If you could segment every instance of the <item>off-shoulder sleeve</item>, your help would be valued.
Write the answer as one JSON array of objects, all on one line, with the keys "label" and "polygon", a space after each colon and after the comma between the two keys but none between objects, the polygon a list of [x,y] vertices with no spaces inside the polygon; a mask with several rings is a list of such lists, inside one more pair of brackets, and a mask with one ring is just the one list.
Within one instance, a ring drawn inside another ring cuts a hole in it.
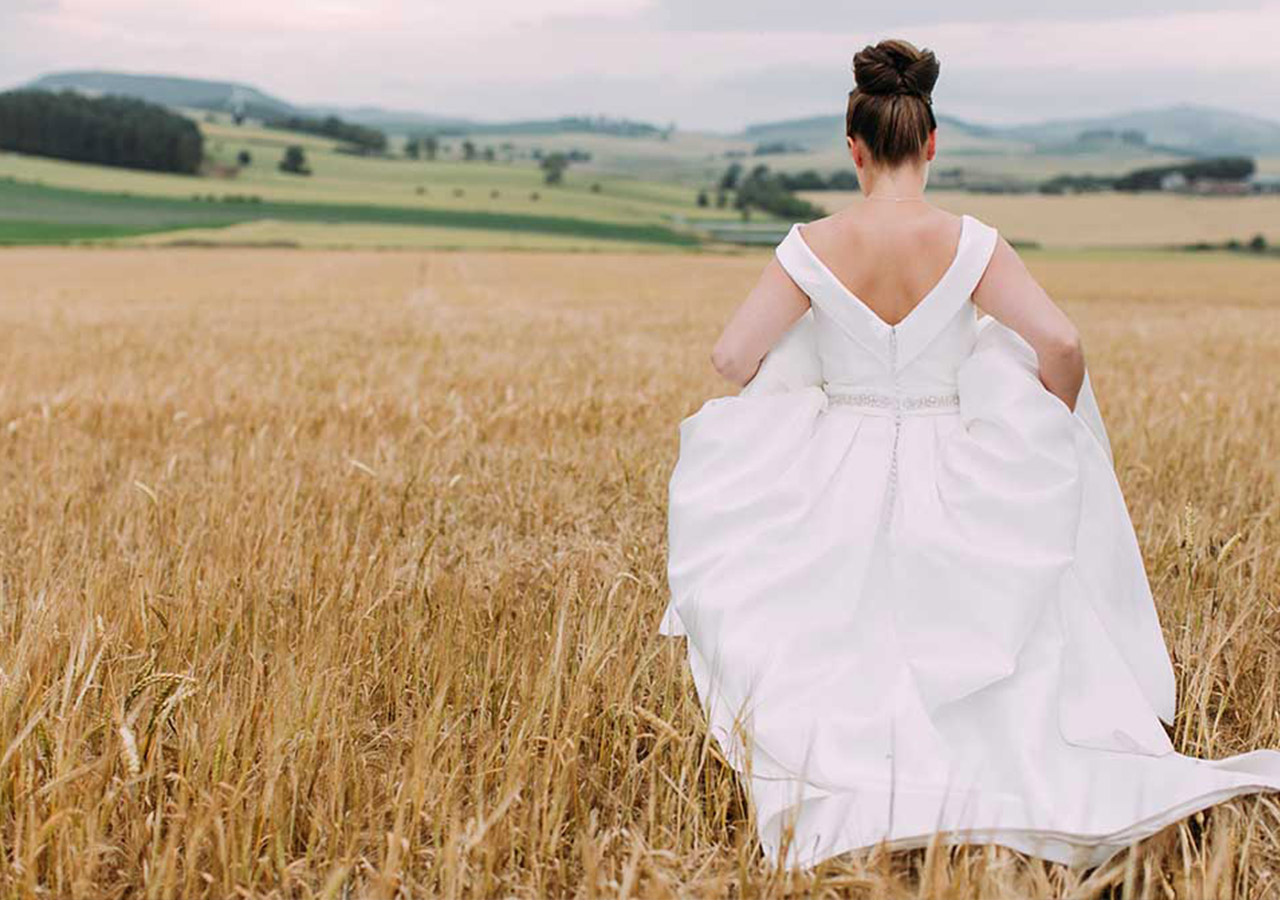
[{"label": "off-shoulder sleeve", "polygon": [[802,291],[812,298],[816,281],[812,261],[799,233],[799,222],[792,225],[786,236],[775,248],[775,255],[784,270]]}]

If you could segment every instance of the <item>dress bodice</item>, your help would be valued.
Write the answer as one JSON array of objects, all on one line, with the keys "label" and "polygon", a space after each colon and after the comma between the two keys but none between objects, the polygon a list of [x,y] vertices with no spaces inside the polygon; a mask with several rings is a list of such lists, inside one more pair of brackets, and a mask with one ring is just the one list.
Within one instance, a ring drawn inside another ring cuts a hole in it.
[{"label": "dress bodice", "polygon": [[846,288],[806,243],[797,222],[776,249],[777,258],[794,282],[810,297],[814,317],[817,347],[824,383],[833,388],[911,396],[955,391],[957,369],[972,352],[977,335],[977,314],[970,298],[995,248],[997,230],[967,214],[963,216],[956,254],[941,278],[902,321],[891,326]]}]

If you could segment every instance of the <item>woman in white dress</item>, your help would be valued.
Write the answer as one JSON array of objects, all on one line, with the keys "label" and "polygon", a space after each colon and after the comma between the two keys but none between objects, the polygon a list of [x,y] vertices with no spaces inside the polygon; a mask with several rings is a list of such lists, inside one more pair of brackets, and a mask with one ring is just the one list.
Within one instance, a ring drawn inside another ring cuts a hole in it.
[{"label": "woman in white dress", "polygon": [[933,53],[890,40],[857,53],[847,116],[848,144],[866,203],[791,230],[716,344],[712,363],[743,391],[710,401],[680,425],[680,451],[669,492],[669,604],[659,632],[686,638],[689,664],[712,734],[748,790],[764,852],[780,863],[809,866],[847,851],[883,843],[894,849],[941,843],[997,843],[1054,861],[1091,866],[1197,810],[1245,792],[1280,789],[1280,752],[1263,750],[1211,762],[1175,753],[1163,725],[1175,717],[1175,681],[1130,519],[1111,464],[1110,449],[1087,379],[1078,333],[995,230],[972,216],[954,217],[922,198],[937,136],[930,96],[940,68]]}]

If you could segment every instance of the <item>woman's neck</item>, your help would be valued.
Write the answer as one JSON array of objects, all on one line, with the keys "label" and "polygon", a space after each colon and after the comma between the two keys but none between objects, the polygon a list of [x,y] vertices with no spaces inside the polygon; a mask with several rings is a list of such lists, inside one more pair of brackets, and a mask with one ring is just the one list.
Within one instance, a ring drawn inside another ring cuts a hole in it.
[{"label": "woman's neck", "polygon": [[904,165],[891,170],[882,170],[874,172],[865,172],[862,184],[864,195],[869,198],[878,197],[897,199],[917,199],[923,196],[927,179],[927,168]]}]

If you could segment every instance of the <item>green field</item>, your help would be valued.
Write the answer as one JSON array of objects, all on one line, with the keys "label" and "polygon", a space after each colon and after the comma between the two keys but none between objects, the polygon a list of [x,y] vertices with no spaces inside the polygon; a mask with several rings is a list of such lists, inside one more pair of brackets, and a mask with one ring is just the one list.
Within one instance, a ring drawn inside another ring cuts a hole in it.
[{"label": "green field", "polygon": [[[449,157],[434,161],[368,157],[341,152],[333,141],[258,127],[202,123],[206,136],[206,155],[220,173],[201,178],[103,167],[14,154],[0,154],[0,176],[62,188],[171,197],[245,195],[271,201],[389,206],[421,210],[461,210],[580,218],[619,223],[669,223],[679,217],[693,215],[734,218],[733,210],[698,209],[695,189],[669,181],[645,179],[577,164],[570,166],[561,185],[547,186],[535,160],[520,157],[508,162],[463,161]],[[295,144],[304,147],[312,176],[300,176],[281,172],[277,166],[286,147]],[[242,150],[252,155],[251,165],[237,170],[236,160]]]},{"label": "green field", "polygon": [[[492,146],[498,159],[462,161],[460,137],[442,137],[438,161],[353,155],[330,139],[228,121],[225,117],[192,112],[205,134],[210,174],[196,177],[120,169],[0,152],[0,245],[86,242],[352,247],[601,249],[694,246],[739,220],[733,208],[698,207],[698,190],[712,187],[732,161],[790,171],[809,168],[830,172],[847,165],[836,134],[827,144],[824,125],[812,135],[810,152],[753,156],[753,140],[679,131],[666,138],[583,133],[478,135],[474,139],[480,151]],[[1103,195],[1051,197],[1027,194],[999,196],[934,192],[940,205],[984,217],[1012,237],[1056,247],[1165,246],[1202,240],[1247,239],[1258,232],[1275,242],[1280,197],[1220,198]],[[1000,144],[985,147],[965,133],[940,131],[940,156],[935,165],[1006,178],[1038,178],[1064,171],[1116,172],[1149,160],[1111,155],[1058,157]],[[561,185],[546,186],[535,154],[576,151],[590,154],[589,160],[571,164]],[[277,163],[291,145],[304,147],[312,176],[281,173]],[[849,194],[818,192],[805,197],[831,211],[850,201]],[[755,212],[751,226],[777,229],[789,224]],[[236,163],[245,150],[253,157],[246,167]],[[1259,166],[1267,171],[1275,160],[1262,159]],[[399,155],[403,138],[391,142]]]},{"label": "green field", "polygon": [[14,181],[0,181],[0,240],[7,243],[59,242],[134,235],[190,228],[212,228],[262,220],[281,222],[411,226],[503,232],[531,232],[577,238],[688,246],[699,243],[695,236],[655,222],[598,220],[577,217],[458,208],[420,208],[330,203],[248,202],[242,199],[198,200],[60,188]]},{"label": "green field", "polygon": [[[391,246],[539,246],[530,235],[543,235],[552,246],[591,248],[600,242],[685,246],[698,241],[682,224],[691,218],[735,220],[736,212],[696,206],[697,190],[675,182],[639,178],[585,164],[571,164],[560,185],[548,185],[530,151],[511,151],[495,162],[460,160],[457,138],[439,161],[370,157],[347,153],[334,140],[251,125],[236,126],[215,117],[196,116],[204,132],[211,175],[196,177],[113,168],[0,152],[0,243],[58,243],[77,240],[116,240],[178,229],[211,229],[271,221],[272,242],[310,245],[319,238],[324,246],[364,246],[387,240]],[[277,163],[290,145],[303,146],[312,175],[302,176],[281,172]],[[358,235],[345,236],[333,227],[290,234],[288,223],[348,224],[365,229]],[[200,240],[215,243],[265,240],[261,226],[233,236],[202,235]],[[249,166],[236,164],[242,151],[252,156]],[[431,229],[425,234],[410,233],[413,228]]]},{"label": "green field", "polygon": [[[1160,192],[1141,193],[1099,192],[1074,195],[986,194],[930,189],[931,202],[954,213],[968,213],[999,229],[1007,239],[1057,248],[1105,248],[1128,249],[1181,246],[1198,242],[1220,243],[1233,239],[1245,241],[1260,233],[1271,245],[1280,242],[1280,194],[1262,194],[1242,197],[1198,196]],[[831,213],[863,200],[856,192],[802,192],[802,196]]]},{"label": "green field", "polygon": [[580,252],[600,251],[634,253],[674,251],[688,251],[688,245],[608,238],[598,238],[524,230],[474,229],[440,226],[305,222],[262,219],[223,227],[207,228],[192,227],[179,230],[120,236],[111,243],[132,246],[175,247],[246,247],[362,250],[367,249],[493,250],[560,250]]}]

